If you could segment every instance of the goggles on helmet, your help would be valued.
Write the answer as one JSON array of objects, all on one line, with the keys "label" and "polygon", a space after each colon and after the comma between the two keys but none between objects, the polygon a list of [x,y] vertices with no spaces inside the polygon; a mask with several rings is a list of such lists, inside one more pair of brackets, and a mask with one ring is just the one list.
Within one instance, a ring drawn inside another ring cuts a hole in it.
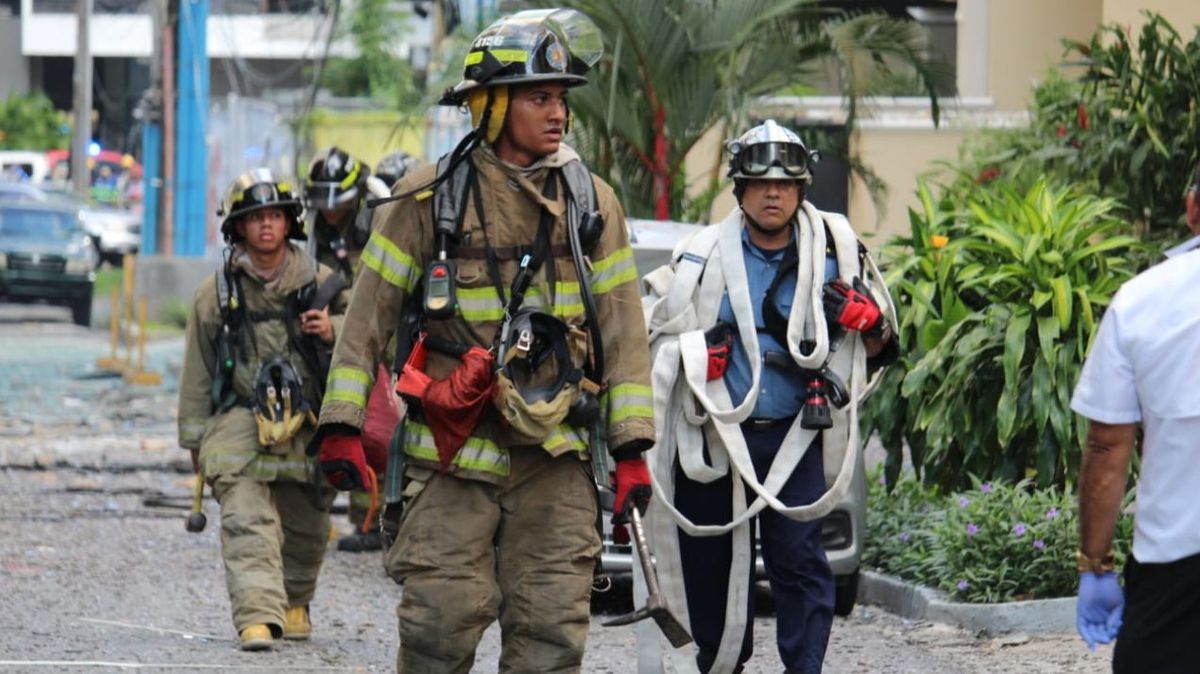
[{"label": "goggles on helmet", "polygon": [[778,166],[789,176],[798,178],[806,176],[809,172],[809,159],[808,154],[803,147],[795,144],[778,142],[779,143],[760,143],[747,146],[741,149],[736,158],[737,166],[741,173],[751,177],[763,176],[774,166]]}]

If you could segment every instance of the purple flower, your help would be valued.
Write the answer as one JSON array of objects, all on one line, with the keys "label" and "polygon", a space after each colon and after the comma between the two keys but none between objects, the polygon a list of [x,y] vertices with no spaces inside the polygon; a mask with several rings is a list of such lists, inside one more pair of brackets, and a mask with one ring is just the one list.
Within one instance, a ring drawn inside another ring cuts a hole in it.
[{"label": "purple flower", "polygon": [[1035,549],[1040,550],[1044,549],[1045,545],[1043,539],[1038,539],[1034,541],[1033,546]]},{"label": "purple flower", "polygon": [[920,511],[923,513],[928,513],[931,509],[931,507],[929,503],[924,503],[921,507]]},{"label": "purple flower", "polygon": [[960,508],[966,508],[970,504],[970,500],[964,496],[960,496],[958,500],[958,504]]},{"label": "purple flower", "polygon": [[881,473],[878,482],[881,486],[886,486],[887,483],[885,475]]},{"label": "purple flower", "polygon": [[991,483],[987,482],[982,484],[980,488],[980,491],[985,494],[991,493],[993,491],[993,487]]},{"label": "purple flower", "polygon": [[901,532],[898,537],[901,542],[908,542],[910,538],[910,534],[907,532]]},{"label": "purple flower", "polygon": [[1046,513],[1045,517],[1052,520],[1059,518],[1059,510],[1055,507],[1051,507]]},{"label": "purple flower", "polygon": [[1013,534],[1017,537],[1023,536],[1026,532],[1026,527],[1023,523],[1019,523],[1014,526],[1012,530]]},{"label": "purple flower", "polygon": [[978,532],[978,527],[973,523],[968,523],[966,530],[968,536],[975,536]]},{"label": "purple flower", "polygon": [[965,591],[969,586],[969,582],[964,579],[959,580],[956,586],[959,591]]}]

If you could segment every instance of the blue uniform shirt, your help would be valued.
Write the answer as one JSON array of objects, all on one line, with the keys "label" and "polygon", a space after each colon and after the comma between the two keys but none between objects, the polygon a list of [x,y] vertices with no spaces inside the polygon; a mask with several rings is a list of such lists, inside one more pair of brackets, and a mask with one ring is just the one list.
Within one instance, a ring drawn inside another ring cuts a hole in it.
[{"label": "blue uniform shirt", "polygon": [[[750,242],[748,231],[742,230],[742,244],[750,297],[753,308],[761,359],[769,351],[789,352],[787,347],[779,343],[762,329],[764,325],[762,303],[767,290],[773,281],[785,254],[786,247],[775,251],[765,251]],[[797,415],[803,404],[806,381],[761,362],[760,393],[750,417],[781,419]],[[736,321],[727,292],[722,298],[718,319],[735,326],[733,346],[729,365],[724,377],[732,402],[736,405],[744,399],[752,383],[751,369],[747,353],[736,330]],[[790,316],[796,285],[796,275],[790,275],[778,285],[775,300],[783,316]],[[826,254],[825,281],[836,279],[838,268],[836,258],[831,250]],[[787,246],[795,246],[794,232]]]}]

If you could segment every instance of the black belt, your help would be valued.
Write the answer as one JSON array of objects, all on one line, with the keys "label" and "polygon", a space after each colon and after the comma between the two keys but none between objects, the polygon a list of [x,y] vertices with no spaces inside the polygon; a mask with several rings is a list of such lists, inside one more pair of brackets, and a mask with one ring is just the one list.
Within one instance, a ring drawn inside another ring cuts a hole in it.
[{"label": "black belt", "polygon": [[795,415],[782,418],[749,418],[742,422],[742,426],[751,430],[764,430],[772,428],[778,425],[787,424],[791,424],[795,419]]}]

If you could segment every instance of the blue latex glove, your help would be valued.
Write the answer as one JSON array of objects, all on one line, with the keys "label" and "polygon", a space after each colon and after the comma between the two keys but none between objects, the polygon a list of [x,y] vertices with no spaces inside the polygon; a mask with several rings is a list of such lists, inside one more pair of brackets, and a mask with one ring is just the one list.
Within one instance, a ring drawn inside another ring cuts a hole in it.
[{"label": "blue latex glove", "polygon": [[1094,653],[1097,644],[1111,643],[1116,637],[1121,626],[1125,602],[1122,588],[1114,571],[1101,574],[1086,572],[1081,573],[1077,603],[1077,630],[1088,646]]}]

